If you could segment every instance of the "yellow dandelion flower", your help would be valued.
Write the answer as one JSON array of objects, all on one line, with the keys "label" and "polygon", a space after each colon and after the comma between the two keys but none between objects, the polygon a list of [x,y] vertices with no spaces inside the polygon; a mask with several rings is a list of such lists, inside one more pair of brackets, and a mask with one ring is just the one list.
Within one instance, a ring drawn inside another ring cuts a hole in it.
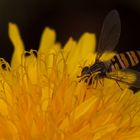
[{"label": "yellow dandelion flower", "polygon": [[[71,37],[62,50],[61,44],[55,42],[55,31],[49,28],[45,29],[42,35],[40,46],[38,51],[32,50],[29,52],[24,51],[24,46],[17,27],[15,24],[9,23],[9,36],[14,46],[13,55],[10,66],[4,59],[0,59],[0,135],[0,139],[11,140],[78,140],[140,140],[140,103],[139,92],[135,96],[132,91],[127,88],[123,90],[112,80],[104,80],[104,86],[99,84],[97,88],[88,87],[84,82],[78,82],[77,77],[80,73],[82,66],[91,64],[95,58],[94,48],[95,50],[95,35],[88,33],[83,34],[79,41],[75,42]],[[106,55],[108,59],[110,57]]]}]

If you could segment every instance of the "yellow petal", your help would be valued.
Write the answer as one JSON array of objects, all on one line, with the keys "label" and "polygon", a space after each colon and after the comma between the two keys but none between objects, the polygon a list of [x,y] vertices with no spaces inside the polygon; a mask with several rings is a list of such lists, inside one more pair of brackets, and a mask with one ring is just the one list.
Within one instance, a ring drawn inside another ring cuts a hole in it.
[{"label": "yellow petal", "polygon": [[93,97],[90,98],[77,107],[75,111],[71,113],[73,113],[74,114],[71,114],[75,116],[74,120],[75,118],[75,120],[79,118],[87,112],[88,112],[89,108],[90,110],[92,106],[93,108],[93,106],[97,100],[97,98],[93,96]]},{"label": "yellow petal", "polygon": [[90,52],[94,52],[95,50],[96,43],[96,39],[95,34],[89,33],[84,33],[80,39],[78,43],[79,51],[79,55],[84,58],[84,57],[90,53]]},{"label": "yellow petal", "polygon": [[[73,111],[71,114],[71,116],[73,119],[73,121],[75,121],[81,117],[83,115],[87,113],[85,112],[88,112],[95,103],[97,99],[97,98],[93,96],[93,97],[90,98],[81,104],[74,110]],[[69,118],[66,118],[63,122],[60,127],[62,129],[67,128],[67,127],[69,123]]]},{"label": "yellow petal", "polygon": [[[95,39],[95,35],[94,34],[87,33],[83,34],[78,43],[77,45],[73,40],[71,40],[67,43],[69,43],[69,45],[65,45],[71,47],[72,46],[71,50],[67,59],[68,68],[69,72],[71,72],[75,73],[77,70],[78,66],[81,66],[84,62],[85,64],[85,58],[90,55],[90,54],[94,52],[96,43]],[[71,43],[71,46],[70,45]]]},{"label": "yellow petal", "polygon": [[7,104],[3,101],[5,100],[0,99],[0,115],[8,115]]},{"label": "yellow petal", "polygon": [[40,44],[38,52],[43,54],[47,54],[50,48],[54,45],[56,37],[55,32],[55,31],[49,28],[45,28],[42,35]]},{"label": "yellow petal", "polygon": [[9,23],[9,36],[13,44],[14,48],[14,50],[11,62],[11,67],[13,68],[17,68],[21,63],[22,56],[24,51],[24,45],[22,40],[18,29],[16,25],[17,24]]},{"label": "yellow petal", "polygon": [[30,50],[29,54],[30,52],[30,56],[23,58],[25,59],[24,62],[23,66],[25,67],[28,77],[32,84],[33,84],[37,83],[38,77],[38,70],[37,59],[33,53],[33,50]]}]

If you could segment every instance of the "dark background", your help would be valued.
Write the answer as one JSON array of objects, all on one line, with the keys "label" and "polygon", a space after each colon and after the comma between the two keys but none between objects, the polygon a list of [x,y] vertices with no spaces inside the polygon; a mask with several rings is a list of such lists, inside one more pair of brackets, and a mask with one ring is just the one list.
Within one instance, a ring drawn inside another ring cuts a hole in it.
[{"label": "dark background", "polygon": [[37,49],[40,41],[41,34],[45,26],[48,26],[56,30],[57,34],[57,40],[63,44],[65,44],[69,37],[71,36],[75,39],[77,39],[85,32],[91,32],[96,33],[98,39],[101,27],[104,19],[106,15],[109,11],[113,9],[117,9],[120,15],[122,27],[121,37],[118,45],[115,49],[119,52],[123,52],[127,50],[140,50],[140,0],[110,0],[106,1],[96,0],[97,1],[91,0],[85,0],[87,1],[79,0],[37,0],[6,0],[0,0],[0,57],[4,57],[9,62],[13,51],[12,45],[8,37],[8,23],[13,22],[17,24],[19,28],[27,50],[31,49],[29,48]]}]

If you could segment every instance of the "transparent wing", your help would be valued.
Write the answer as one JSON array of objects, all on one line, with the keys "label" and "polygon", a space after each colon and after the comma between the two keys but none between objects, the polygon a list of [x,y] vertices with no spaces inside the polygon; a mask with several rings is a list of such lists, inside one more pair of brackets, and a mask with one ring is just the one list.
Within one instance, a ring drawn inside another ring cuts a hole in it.
[{"label": "transparent wing", "polygon": [[107,78],[116,80],[117,82],[121,82],[129,85],[130,86],[138,88],[140,88],[140,72],[134,70],[128,69],[120,71],[119,71],[108,73],[107,74]]},{"label": "transparent wing", "polygon": [[110,51],[114,50],[114,49],[116,46],[119,40],[121,30],[121,26],[120,19],[118,12],[116,10],[112,10],[106,17],[103,24],[101,31],[99,40],[98,45],[96,50],[97,52],[96,61],[99,60],[102,55],[105,51]]}]

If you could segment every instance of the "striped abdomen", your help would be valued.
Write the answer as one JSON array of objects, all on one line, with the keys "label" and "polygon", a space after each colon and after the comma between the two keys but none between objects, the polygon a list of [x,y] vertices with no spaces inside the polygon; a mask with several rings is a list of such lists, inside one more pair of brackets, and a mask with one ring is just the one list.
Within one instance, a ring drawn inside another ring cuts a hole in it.
[{"label": "striped abdomen", "polygon": [[126,68],[135,66],[136,65],[140,62],[140,51],[130,51],[128,52],[117,54],[109,61],[110,65],[108,71],[113,71],[122,69],[126,69]]}]

